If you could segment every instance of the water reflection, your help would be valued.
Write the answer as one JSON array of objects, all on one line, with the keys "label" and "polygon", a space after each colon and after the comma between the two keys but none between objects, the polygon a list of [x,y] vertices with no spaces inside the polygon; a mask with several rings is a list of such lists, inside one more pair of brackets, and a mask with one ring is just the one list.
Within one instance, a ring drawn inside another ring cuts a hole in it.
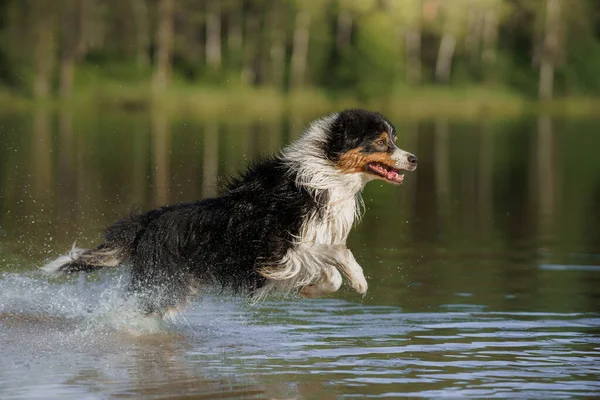
[{"label": "water reflection", "polygon": [[[398,121],[399,145],[418,154],[422,162],[416,173],[409,174],[403,187],[393,187],[377,182],[369,184],[365,191],[367,212],[363,222],[351,236],[349,244],[368,259],[376,253],[376,263],[383,263],[388,269],[371,266],[371,276],[392,274],[392,281],[401,285],[411,282],[438,282],[436,276],[454,281],[464,273],[465,265],[458,271],[447,267],[426,278],[418,271],[425,265],[478,259],[481,278],[490,283],[497,271],[489,266],[504,263],[505,283],[511,287],[511,279],[535,279],[536,271],[522,266],[554,262],[563,263],[570,253],[598,253],[598,230],[586,216],[597,217],[598,184],[565,187],[561,182],[584,173],[583,169],[569,160],[576,158],[592,182],[600,178],[600,162],[592,151],[586,151],[600,122],[589,122],[589,127],[575,135],[546,114],[537,118],[511,121],[482,120],[459,122],[441,118],[431,121]],[[89,116],[74,115],[68,107],[58,111],[58,125],[53,124],[52,111],[43,107],[35,110],[32,129],[27,129],[27,115],[8,121],[0,154],[2,164],[0,208],[11,211],[0,216],[6,244],[18,256],[38,264],[48,253],[64,248],[76,237],[85,244],[95,241],[104,226],[137,206],[142,209],[216,195],[228,177],[262,154],[272,154],[298,135],[308,119],[293,115],[271,121],[222,121],[172,120],[164,113],[117,115],[96,120]],[[577,151],[558,151],[558,141]],[[24,153],[28,153],[26,170],[21,168]],[[568,199],[568,207],[557,204],[561,198]],[[26,236],[27,247],[18,245]],[[44,243],[48,249],[41,249],[36,243]],[[577,292],[578,283],[573,283],[572,291]]]},{"label": "water reflection", "polygon": [[164,111],[160,110],[152,113],[153,158],[154,194],[154,206],[158,206],[170,203],[171,181],[171,130],[170,123]]},{"label": "water reflection", "polygon": [[217,193],[219,146],[219,128],[218,123],[214,121],[210,121],[205,125],[204,140],[203,165],[202,170],[202,198],[214,197]]},{"label": "water reflection", "polygon": [[417,396],[422,397],[498,397],[591,396],[600,389],[596,380],[599,337],[594,333],[600,325],[597,315],[577,313],[537,313],[485,312],[479,307],[448,306],[441,312],[408,313],[391,306],[371,306],[330,299],[301,302],[281,301],[250,307],[231,297],[207,296],[199,308],[186,313],[187,324],[179,324],[154,333],[137,336],[100,324],[82,312],[60,319],[55,317],[20,319],[0,313],[0,338],[9,346],[0,363],[0,391],[31,398],[37,389],[46,388],[46,396],[76,398],[91,394],[150,398],[196,396],[200,398],[235,398],[256,396],[260,398],[322,398],[350,396],[377,397]]},{"label": "water reflection", "polygon": [[534,172],[535,170],[535,182],[536,194],[535,201],[538,210],[537,214],[538,218],[538,232],[540,243],[547,243],[553,239],[554,225],[554,217],[557,198],[556,190],[557,186],[557,182],[560,178],[559,170],[557,164],[559,161],[556,156],[556,140],[553,128],[553,123],[549,115],[541,115],[538,119],[536,137],[533,158],[535,161]]},{"label": "water reflection", "polygon": [[32,169],[30,175],[33,194],[41,200],[47,199],[51,194],[51,189],[54,183],[55,176],[53,173],[54,164],[52,154],[53,147],[51,112],[47,106],[41,106],[36,109],[33,121],[33,134],[29,136],[31,140],[30,152],[31,156],[30,164]]},{"label": "water reflection", "polygon": [[231,297],[205,297],[176,324],[147,335],[131,335],[131,315],[115,325],[114,310],[101,308],[114,292],[110,279],[125,281],[127,276],[92,276],[86,281],[49,282],[33,272],[42,262],[67,249],[76,238],[82,247],[99,242],[103,227],[136,207],[144,209],[218,194],[227,178],[263,154],[272,154],[299,135],[309,118],[293,114],[267,121],[174,120],[168,114],[74,114],[68,107],[55,112],[42,106],[31,115],[0,116],[0,335],[4,361],[0,361],[0,393],[30,398],[52,385],[54,397],[77,398],[108,392],[115,397],[213,397],[301,398],[357,396],[500,396],[590,395],[598,392],[598,307],[600,296],[600,160],[597,156],[599,120],[561,120],[545,115],[514,120],[397,120],[400,146],[419,155],[420,167],[400,188],[373,181],[364,192],[367,213],[348,241],[371,282],[366,299],[344,291],[327,300],[265,303],[253,308]]}]

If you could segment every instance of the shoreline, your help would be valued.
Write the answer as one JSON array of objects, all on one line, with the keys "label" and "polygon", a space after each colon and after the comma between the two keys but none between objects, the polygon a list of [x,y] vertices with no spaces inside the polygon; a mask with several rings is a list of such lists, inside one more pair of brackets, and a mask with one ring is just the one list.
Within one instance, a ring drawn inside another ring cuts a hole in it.
[{"label": "shoreline", "polygon": [[185,117],[197,119],[219,119],[235,117],[241,119],[268,119],[287,114],[310,115],[327,113],[345,108],[359,107],[376,110],[396,116],[417,119],[444,117],[455,119],[504,118],[528,115],[547,114],[559,116],[596,116],[600,110],[600,98],[590,97],[566,97],[545,101],[531,99],[497,88],[476,87],[460,88],[427,87],[398,91],[382,99],[361,100],[354,97],[331,94],[319,89],[309,89],[288,93],[279,92],[268,88],[218,88],[203,86],[181,86],[176,84],[160,93],[154,93],[149,84],[124,84],[117,81],[76,88],[69,100],[59,99],[35,100],[22,94],[0,89],[0,113],[25,112],[42,106],[51,109],[89,110],[115,112],[141,112],[158,111],[173,117]]}]

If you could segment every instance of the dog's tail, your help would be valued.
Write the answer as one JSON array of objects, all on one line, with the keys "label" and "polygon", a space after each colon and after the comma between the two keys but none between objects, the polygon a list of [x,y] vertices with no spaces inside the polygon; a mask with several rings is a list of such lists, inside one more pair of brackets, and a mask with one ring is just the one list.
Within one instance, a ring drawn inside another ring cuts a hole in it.
[{"label": "dog's tail", "polygon": [[72,249],[65,255],[61,256],[42,267],[43,271],[53,274],[69,274],[77,272],[90,272],[107,267],[114,267],[120,265],[125,257],[123,250],[117,247],[113,247],[109,244],[102,244],[94,249],[82,249],[73,244]]},{"label": "dog's tail", "polygon": [[108,228],[106,232],[105,243],[101,244],[93,249],[86,249],[78,248],[74,243],[71,250],[65,255],[61,256],[42,267],[43,271],[53,274],[69,274],[79,272],[91,272],[100,269],[110,267],[116,267],[124,264],[131,260],[132,255],[135,243],[140,233],[144,231],[148,221],[142,216],[132,213],[130,216],[114,224]]}]

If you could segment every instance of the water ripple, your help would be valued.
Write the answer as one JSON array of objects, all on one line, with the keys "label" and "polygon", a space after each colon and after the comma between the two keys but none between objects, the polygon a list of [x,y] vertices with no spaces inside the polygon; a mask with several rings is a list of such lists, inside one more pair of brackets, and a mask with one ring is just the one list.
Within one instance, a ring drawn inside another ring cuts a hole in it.
[{"label": "water ripple", "polygon": [[265,398],[368,397],[554,397],[589,396],[600,393],[600,315],[591,313],[489,312],[480,307],[424,313],[409,313],[392,306],[372,306],[340,300],[326,299],[311,301],[282,300],[249,305],[242,299],[224,295],[210,295],[199,301],[177,321],[168,324],[149,321],[124,311],[118,275],[105,281],[50,283],[38,277],[6,274],[0,280],[0,340],[3,356],[0,362],[0,392],[3,398],[97,398],[96,393],[103,392],[102,396],[160,398],[164,393],[229,398]]}]

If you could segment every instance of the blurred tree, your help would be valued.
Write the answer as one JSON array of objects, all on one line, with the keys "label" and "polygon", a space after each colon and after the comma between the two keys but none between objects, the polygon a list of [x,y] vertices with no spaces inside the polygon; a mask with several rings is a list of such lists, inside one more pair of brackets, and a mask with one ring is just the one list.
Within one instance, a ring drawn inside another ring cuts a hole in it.
[{"label": "blurred tree", "polygon": [[77,56],[82,56],[86,48],[83,44],[81,32],[86,19],[84,4],[84,0],[62,0],[61,18],[60,41],[59,83],[59,94],[64,99],[68,98],[72,95],[74,81],[75,65]]},{"label": "blurred tree", "polygon": [[227,17],[227,43],[228,61],[237,67],[239,67],[241,58],[240,55],[242,50],[243,38],[243,2],[236,0],[223,0],[222,6]]},{"label": "blurred tree", "polygon": [[173,50],[173,38],[174,34],[173,23],[174,0],[160,0],[158,11],[158,25],[156,37],[156,44],[157,48],[156,55],[155,69],[153,81],[155,89],[160,91],[166,89],[171,77],[171,62]]},{"label": "blurred tree", "polygon": [[260,29],[262,21],[261,15],[264,13],[262,0],[251,0],[245,3],[247,6],[245,18],[245,24],[243,46],[243,57],[241,73],[242,84],[253,85],[259,83],[257,66],[258,62]]},{"label": "blurred tree", "polygon": [[483,14],[482,41],[481,59],[483,75],[485,79],[489,81],[491,77],[491,72],[496,62],[496,49],[498,37],[498,30],[499,10],[501,6],[501,2],[497,0],[488,1],[488,6],[484,9]]},{"label": "blurred tree", "polygon": [[208,1],[206,4],[206,13],[207,17],[206,28],[206,60],[208,65],[213,68],[218,69],[221,65],[221,9],[219,1]]},{"label": "blurred tree", "polygon": [[311,17],[311,4],[306,1],[298,0],[297,4],[298,8],[295,19],[293,38],[293,46],[291,60],[291,88],[299,88],[303,87],[305,83],[308,53],[309,49],[309,44]]},{"label": "blurred tree", "polygon": [[464,30],[467,14],[465,10],[469,8],[469,0],[455,0],[451,2],[441,2],[435,5],[440,8],[442,35],[439,46],[435,70],[435,77],[437,82],[444,83],[449,83],[453,59],[456,49],[458,39],[465,34]]},{"label": "blurred tree", "polygon": [[[321,87],[332,93],[368,98],[392,95],[409,85],[415,87],[438,83],[459,85],[489,83],[543,99],[566,94],[597,94],[600,90],[600,7],[596,0],[497,0],[205,0],[59,0],[53,2],[33,0],[0,0],[0,84],[22,92],[32,92],[35,98],[46,98],[55,94],[66,97],[83,82],[146,80],[158,89],[167,87],[173,73],[185,81],[223,85],[270,86],[282,91]],[[81,79],[74,76],[81,69]]]},{"label": "blurred tree", "polygon": [[343,2],[342,0],[338,13],[336,24],[336,44],[338,52],[341,53],[350,47],[351,43],[351,39],[353,23],[353,19],[352,14],[348,6],[343,7]]},{"label": "blurred tree", "polygon": [[34,54],[35,75],[33,88],[35,99],[47,99],[51,93],[52,87],[52,77],[56,59],[56,10],[46,2],[32,2],[31,7],[29,10],[35,31]]},{"label": "blurred tree", "polygon": [[[422,24],[423,0],[409,0],[406,8],[399,14],[403,16],[402,24],[405,28],[404,37],[405,37],[406,81],[412,85],[418,85],[421,80],[421,38]],[[395,4],[399,4],[397,1]]]},{"label": "blurred tree", "polygon": [[272,1],[268,12],[266,25],[267,33],[267,39],[270,44],[269,49],[269,55],[270,65],[268,69],[268,83],[274,87],[280,89],[284,88],[285,71],[286,61],[286,48],[285,48],[287,36],[285,30],[285,6],[279,1]]},{"label": "blurred tree", "polygon": [[[131,6],[134,19],[136,43],[136,61],[139,69],[145,69],[150,63],[149,55],[150,37],[148,7],[146,0],[131,0]],[[83,0],[84,4],[89,2],[89,0]]]},{"label": "blurred tree", "polygon": [[546,19],[540,64],[539,93],[540,99],[545,100],[551,99],[553,95],[553,91],[554,73],[559,44],[560,14],[560,0],[547,0],[546,7]]}]

